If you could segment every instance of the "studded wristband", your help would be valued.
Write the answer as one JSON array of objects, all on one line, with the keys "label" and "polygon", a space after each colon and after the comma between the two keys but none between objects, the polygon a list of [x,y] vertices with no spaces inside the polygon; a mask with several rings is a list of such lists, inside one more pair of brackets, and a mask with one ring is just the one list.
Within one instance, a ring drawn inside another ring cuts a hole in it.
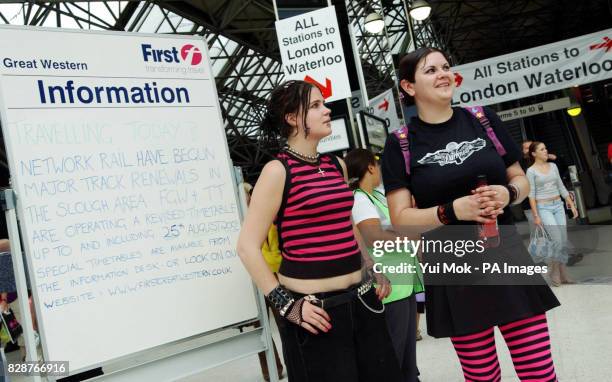
[{"label": "studded wristband", "polygon": [[283,318],[287,312],[295,302],[295,301],[290,291],[286,289],[283,285],[279,284],[269,293],[266,297]]}]

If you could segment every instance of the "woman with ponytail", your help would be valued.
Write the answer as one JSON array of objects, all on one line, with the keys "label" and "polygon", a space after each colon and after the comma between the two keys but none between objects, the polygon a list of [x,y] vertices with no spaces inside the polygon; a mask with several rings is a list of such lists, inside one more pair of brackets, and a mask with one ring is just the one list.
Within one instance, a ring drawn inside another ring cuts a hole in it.
[{"label": "woman with ponytail", "polygon": [[[399,381],[399,366],[386,328],[384,310],[381,300],[390,293],[389,283],[382,275],[374,274],[378,288],[374,288],[370,270],[373,265],[350,218],[354,197],[346,182],[344,162],[332,155],[317,153],[319,140],[332,133],[330,112],[319,89],[303,81],[287,81],[272,92],[262,128],[270,136],[279,135],[287,143],[277,158],[266,164],[254,188],[249,209],[245,218],[238,242],[238,254],[257,286],[283,318],[279,326],[288,375],[290,382],[313,381]],[[277,279],[267,266],[262,255],[261,248],[271,223],[276,223],[282,259]]]},{"label": "woman with ponytail", "polygon": [[[376,243],[381,243],[387,241],[395,242],[399,235],[392,230],[386,198],[383,193],[377,190],[382,181],[380,168],[374,154],[367,149],[354,149],[345,156],[349,179],[349,185],[353,189],[355,200],[352,212],[353,222],[358,228],[370,253],[375,255],[377,264],[374,272],[383,272],[391,267],[395,269],[410,264],[414,272],[407,272],[403,274],[385,274],[391,281],[393,292],[382,301],[385,306],[387,325],[402,372],[402,382],[417,382],[419,374],[416,363],[416,293],[423,292],[423,287],[416,253],[405,253],[397,251],[386,251],[382,254],[373,254],[372,249]],[[383,247],[377,244],[377,248]]]},{"label": "woman with ponytail", "polygon": [[529,156],[531,160],[531,165],[528,169],[526,174],[530,184],[529,201],[535,225],[544,225],[552,238],[553,248],[548,257],[544,259],[539,259],[549,264],[549,277],[551,285],[556,287],[562,284],[571,284],[575,283],[569,276],[566,266],[569,258],[568,253],[567,226],[563,198],[571,210],[574,218],[578,218],[578,212],[572,198],[564,185],[557,167],[554,163],[548,162],[549,155],[545,144],[541,142],[532,142],[529,148]]}]

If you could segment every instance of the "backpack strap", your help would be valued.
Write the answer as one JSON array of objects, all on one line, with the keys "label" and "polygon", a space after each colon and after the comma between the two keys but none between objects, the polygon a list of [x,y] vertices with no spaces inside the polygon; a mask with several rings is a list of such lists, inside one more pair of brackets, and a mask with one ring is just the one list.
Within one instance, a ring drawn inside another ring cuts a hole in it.
[{"label": "backpack strap", "polygon": [[341,165],[340,164],[337,156],[332,154],[325,154],[323,155],[328,155],[331,161],[331,162],[336,168],[343,178],[345,177],[344,171]]},{"label": "backpack strap", "polygon": [[288,157],[286,154],[281,152],[281,153],[277,155],[276,159],[280,161],[283,165],[285,169],[285,181],[284,185],[282,198],[281,205],[277,214],[275,222],[277,228],[279,249],[284,253],[284,245],[283,240],[281,234],[281,227],[283,222],[284,210],[285,210],[291,186],[291,173],[289,165],[287,161]]},{"label": "backpack strap", "polygon": [[502,156],[506,155],[506,151],[505,149],[497,137],[494,131],[491,126],[490,122],[486,115],[482,106],[473,106],[464,108],[480,121],[480,123],[484,128],[488,137],[494,145],[499,155]]},{"label": "backpack strap", "polygon": [[[464,108],[476,118],[484,129],[488,137],[494,145],[496,150],[500,156],[504,156],[507,152],[499,140],[491,126],[490,122],[484,111],[483,106],[473,106]],[[392,132],[397,138],[399,142],[405,165],[405,170],[407,175],[411,174],[410,165],[410,153],[408,135],[408,125],[404,125],[399,129]]]},{"label": "backpack strap", "polygon": [[408,125],[404,125],[399,129],[392,132],[397,138],[399,142],[405,165],[405,168],[407,175],[410,175],[410,154],[408,136]]}]

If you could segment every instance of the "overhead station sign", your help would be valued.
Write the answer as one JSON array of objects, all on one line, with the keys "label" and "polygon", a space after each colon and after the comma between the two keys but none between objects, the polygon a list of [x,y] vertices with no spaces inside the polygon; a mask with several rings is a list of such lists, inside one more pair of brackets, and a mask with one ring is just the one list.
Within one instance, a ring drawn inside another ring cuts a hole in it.
[{"label": "overhead station sign", "polygon": [[340,118],[331,120],[332,133],[328,136],[322,139],[319,143],[317,148],[319,152],[324,153],[334,152],[349,149],[350,147],[348,132],[345,119],[343,118]]},{"label": "overhead station sign", "polygon": [[535,115],[568,108],[571,105],[569,97],[566,97],[558,99],[537,103],[520,107],[502,111],[497,113],[501,120],[504,121],[527,117]]},{"label": "overhead station sign", "polygon": [[396,109],[393,89],[388,89],[370,100],[370,113],[386,121],[388,132],[398,129],[402,124],[398,116]]},{"label": "overhead station sign", "polygon": [[275,22],[284,73],[287,80],[303,80],[314,84],[320,89],[326,101],[333,101],[351,97],[350,85],[340,35],[335,9],[331,6]]},{"label": "overhead station sign", "polygon": [[612,28],[583,36],[484,60],[454,67],[456,89],[453,100],[453,105],[469,106],[474,105],[487,105],[549,92],[574,86],[612,78]]}]

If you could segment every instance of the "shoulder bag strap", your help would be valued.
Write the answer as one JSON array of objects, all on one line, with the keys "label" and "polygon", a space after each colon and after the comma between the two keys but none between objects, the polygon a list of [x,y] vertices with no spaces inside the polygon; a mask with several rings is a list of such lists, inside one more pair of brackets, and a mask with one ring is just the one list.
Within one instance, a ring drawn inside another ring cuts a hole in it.
[{"label": "shoulder bag strap", "polygon": [[354,194],[358,192],[360,192],[366,195],[370,200],[379,210],[383,212],[384,215],[388,218],[390,217],[388,207],[381,202],[378,198],[372,195],[360,188],[358,188],[354,190]]}]

